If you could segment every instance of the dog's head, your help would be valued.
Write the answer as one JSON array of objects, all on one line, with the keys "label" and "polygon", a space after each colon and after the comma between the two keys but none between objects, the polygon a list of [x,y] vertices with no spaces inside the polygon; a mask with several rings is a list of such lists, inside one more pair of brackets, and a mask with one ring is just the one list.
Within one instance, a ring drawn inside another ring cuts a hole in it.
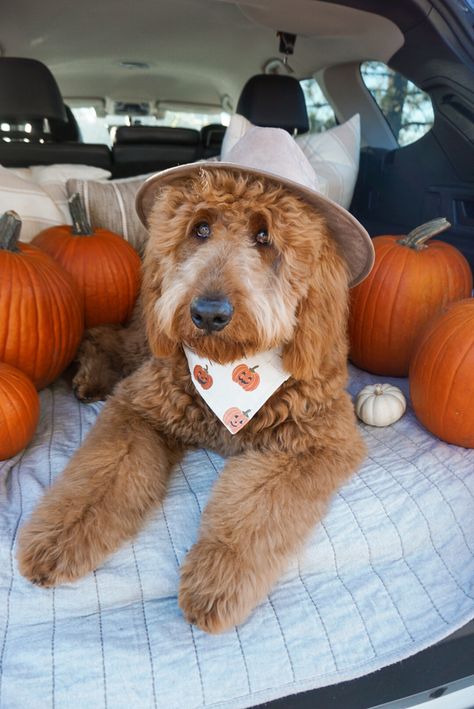
[{"label": "dog's head", "polygon": [[267,180],[228,170],[203,170],[195,176],[164,187],[157,198],[149,218],[150,235],[145,254],[142,292],[149,343],[155,356],[170,356],[180,344],[185,344],[201,356],[223,364],[283,344],[283,364],[296,378],[308,380],[322,375],[346,357],[347,270],[323,219],[309,205],[286,189]]}]

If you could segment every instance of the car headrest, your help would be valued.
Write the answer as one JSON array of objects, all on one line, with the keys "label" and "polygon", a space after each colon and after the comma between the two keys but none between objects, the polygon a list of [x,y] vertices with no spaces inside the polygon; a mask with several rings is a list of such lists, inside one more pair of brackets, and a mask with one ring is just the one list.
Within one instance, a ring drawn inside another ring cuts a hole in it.
[{"label": "car headrest", "polygon": [[45,118],[63,121],[67,120],[63,102],[58,86],[53,76],[47,67],[39,61],[26,58],[0,57],[0,115],[3,120],[18,123]]},{"label": "car headrest", "polygon": [[67,117],[67,122],[59,121],[55,119],[49,119],[49,122],[51,134],[51,138],[56,142],[81,142],[81,133],[76,119],[70,107],[65,104],[64,106]]},{"label": "car headrest", "polygon": [[198,130],[182,128],[176,128],[165,126],[139,126],[122,126],[117,129],[115,140],[115,144],[149,144],[172,145],[197,145],[199,141],[199,135]]},{"label": "car headrest", "polygon": [[295,132],[304,133],[309,130],[309,122],[304,95],[298,80],[288,75],[260,74],[250,78],[245,85],[241,93],[237,106],[236,112],[242,115],[255,125],[262,127],[281,128],[291,133]]}]

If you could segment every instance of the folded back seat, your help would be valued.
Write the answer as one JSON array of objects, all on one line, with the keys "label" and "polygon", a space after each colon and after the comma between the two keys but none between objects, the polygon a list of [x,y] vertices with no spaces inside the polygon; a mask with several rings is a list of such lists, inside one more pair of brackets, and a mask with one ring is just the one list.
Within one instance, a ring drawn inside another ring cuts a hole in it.
[{"label": "folded back seat", "polygon": [[170,167],[195,161],[200,158],[200,135],[197,130],[164,126],[138,126],[121,126],[117,130],[113,151],[113,177],[117,178],[149,173],[159,171]]}]

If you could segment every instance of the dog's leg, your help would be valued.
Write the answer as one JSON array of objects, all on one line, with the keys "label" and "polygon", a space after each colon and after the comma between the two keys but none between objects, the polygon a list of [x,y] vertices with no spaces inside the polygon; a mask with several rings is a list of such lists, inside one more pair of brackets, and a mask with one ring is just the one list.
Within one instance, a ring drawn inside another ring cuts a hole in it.
[{"label": "dog's leg", "polygon": [[289,557],[298,550],[315,524],[321,519],[331,496],[363,459],[364,446],[356,440],[352,440],[353,448],[344,450],[344,442],[339,450],[316,449],[311,453],[293,455],[263,452],[249,452],[230,459],[215,486],[214,493],[203,515],[200,537],[189,553],[182,567],[179,603],[187,619],[202,629],[212,633],[220,632],[244,621],[253,608],[266,596],[285,568]]},{"label": "dog's leg", "polygon": [[124,375],[122,369],[123,332],[124,328],[119,325],[105,325],[92,328],[86,331],[76,356],[78,368],[72,382],[73,391],[78,399],[86,403],[104,399],[110,394],[117,383]]},{"label": "dog's leg", "polygon": [[138,532],[148,512],[163,499],[170,469],[180,456],[179,452],[170,450],[166,442],[143,417],[134,411],[123,396],[114,396],[105,406],[83,446],[74,455],[63,474],[47,493],[20,534],[18,558],[21,573],[33,582],[43,586],[52,586],[77,579],[96,568],[105,557]]},{"label": "dog's leg", "polygon": [[77,398],[85,403],[103,399],[111,393],[117,383],[137,369],[150,355],[143,324],[140,301],[138,301],[131,319],[127,326],[115,325],[104,325],[91,328],[86,331],[76,356],[78,368],[72,382],[72,387]]}]

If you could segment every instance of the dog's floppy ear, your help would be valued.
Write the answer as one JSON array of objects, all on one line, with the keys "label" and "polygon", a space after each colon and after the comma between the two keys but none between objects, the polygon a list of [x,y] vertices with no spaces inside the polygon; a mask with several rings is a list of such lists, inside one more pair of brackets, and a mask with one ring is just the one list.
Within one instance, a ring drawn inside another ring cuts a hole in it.
[{"label": "dog's floppy ear", "polygon": [[152,353],[157,357],[170,357],[176,350],[177,344],[162,331],[158,324],[158,320],[156,316],[156,304],[161,295],[161,275],[159,266],[157,266],[153,255],[146,252],[143,264],[143,275],[141,291],[141,302],[148,342]]},{"label": "dog's floppy ear", "polygon": [[307,294],[299,304],[297,312],[297,323],[292,340],[283,348],[283,365],[297,380],[332,379],[337,372],[344,372],[348,353],[347,336],[348,290],[348,273],[344,260],[337,252],[335,244],[328,239],[323,245],[317,262],[312,269]]}]

